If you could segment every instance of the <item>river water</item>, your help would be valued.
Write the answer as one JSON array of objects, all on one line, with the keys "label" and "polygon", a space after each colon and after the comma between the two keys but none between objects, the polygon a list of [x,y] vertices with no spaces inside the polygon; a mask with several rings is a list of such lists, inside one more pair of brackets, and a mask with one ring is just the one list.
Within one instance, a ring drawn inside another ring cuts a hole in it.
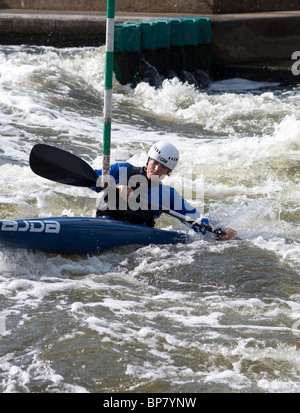
[{"label": "river water", "polygon": [[[134,89],[115,83],[113,103],[112,146],[111,161],[129,161],[139,166],[146,161],[146,151],[156,140],[167,139],[179,147],[181,155],[179,166],[169,178],[169,184],[185,191],[185,197],[205,212],[209,211],[215,222],[237,229],[242,241],[218,242],[197,234],[188,244],[122,248],[92,256],[63,256],[21,251],[0,250],[0,392],[192,392],[300,392],[300,237],[299,232],[300,206],[300,83],[291,86],[235,79],[212,82],[202,90],[173,78],[165,81],[158,90],[143,82]],[[32,218],[64,215],[75,216],[94,216],[97,196],[89,189],[60,185],[34,175],[28,165],[29,152],[35,143],[45,143],[64,148],[83,158],[95,168],[101,168],[101,147],[103,126],[104,48],[58,49],[49,47],[1,46],[0,51],[0,109],[1,113],[0,182],[0,219]],[[177,220],[166,215],[157,222],[158,227],[185,230]],[[203,196],[193,196],[197,186],[203,188]]]}]

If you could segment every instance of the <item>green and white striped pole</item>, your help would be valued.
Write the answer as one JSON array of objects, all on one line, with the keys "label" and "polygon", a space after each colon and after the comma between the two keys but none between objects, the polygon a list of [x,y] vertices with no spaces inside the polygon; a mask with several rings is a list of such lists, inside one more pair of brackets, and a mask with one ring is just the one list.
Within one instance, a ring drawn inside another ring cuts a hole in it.
[{"label": "green and white striped pole", "polygon": [[115,0],[107,0],[107,11],[106,34],[106,53],[105,76],[104,106],[104,118],[103,141],[102,176],[102,188],[107,186],[110,169],[110,157],[111,135],[112,106],[113,84],[113,69],[114,47],[114,35],[115,13]]}]

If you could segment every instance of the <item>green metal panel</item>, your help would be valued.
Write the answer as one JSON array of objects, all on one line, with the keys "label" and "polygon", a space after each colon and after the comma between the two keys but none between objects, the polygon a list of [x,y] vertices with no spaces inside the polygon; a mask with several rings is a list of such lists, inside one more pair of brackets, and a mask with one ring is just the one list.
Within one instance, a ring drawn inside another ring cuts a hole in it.
[{"label": "green metal panel", "polygon": [[116,77],[123,85],[133,80],[137,79],[140,74],[140,60],[141,54],[146,61],[157,69],[160,74],[164,76],[168,76],[170,71],[172,72],[179,73],[183,70],[192,72],[201,68],[206,69],[209,67],[210,55],[211,31],[211,20],[205,17],[184,17],[179,18],[152,20],[146,20],[135,22],[131,21],[124,23],[115,25],[115,52],[114,69]]},{"label": "green metal panel", "polygon": [[140,52],[141,46],[141,27],[139,23],[140,22],[127,22],[125,23],[124,23],[122,32],[123,38],[123,50],[129,52]]},{"label": "green metal panel", "polygon": [[184,45],[184,32],[183,28],[182,19],[172,19],[170,20],[171,30],[171,42],[170,40],[171,46],[177,47],[180,47]]},{"label": "green metal panel", "polygon": [[184,35],[184,45],[189,46],[197,46],[198,44],[198,23],[196,18],[183,18],[182,20]]},{"label": "green metal panel", "polygon": [[170,20],[166,19],[166,20],[161,19],[155,21],[156,25],[157,46],[158,49],[166,49],[170,48],[171,40],[171,29]]},{"label": "green metal panel", "polygon": [[211,20],[203,17],[204,18],[198,18],[198,44],[210,44],[211,42]]},{"label": "green metal panel", "polygon": [[115,24],[114,41],[114,51],[117,53],[121,53],[124,51],[123,40],[123,24]]},{"label": "green metal panel", "polygon": [[155,50],[157,46],[157,42],[156,25],[154,21],[142,21],[140,22],[141,28],[141,49],[144,50]]}]

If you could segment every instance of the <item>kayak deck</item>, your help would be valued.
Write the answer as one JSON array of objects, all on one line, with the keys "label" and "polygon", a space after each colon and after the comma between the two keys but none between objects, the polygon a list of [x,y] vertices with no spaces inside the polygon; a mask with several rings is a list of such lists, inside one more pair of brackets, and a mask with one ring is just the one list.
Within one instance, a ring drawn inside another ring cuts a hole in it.
[{"label": "kayak deck", "polygon": [[130,245],[169,244],[182,243],[186,241],[186,236],[183,232],[162,230],[104,218],[82,217],[53,217],[49,218],[8,220],[0,220],[0,247],[4,248],[23,249],[34,251],[40,251],[48,253],[69,254],[83,255],[95,253],[121,246]]}]

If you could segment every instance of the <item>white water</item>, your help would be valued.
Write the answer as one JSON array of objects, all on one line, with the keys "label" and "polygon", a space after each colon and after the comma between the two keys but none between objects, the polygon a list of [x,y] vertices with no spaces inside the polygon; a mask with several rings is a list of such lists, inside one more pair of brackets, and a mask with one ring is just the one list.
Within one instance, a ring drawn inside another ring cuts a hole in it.
[{"label": "white water", "polygon": [[[243,241],[220,244],[199,236],[188,245],[116,249],[91,257],[65,257],[25,252],[0,251],[0,319],[3,333],[0,337],[0,392],[103,392],[107,391],[226,392],[299,392],[299,386],[300,252],[299,224],[300,126],[299,86],[281,88],[279,84],[232,79],[213,83],[203,91],[173,79],[164,82],[159,90],[141,82],[134,90],[115,83],[112,141],[112,162],[121,160],[140,165],[146,160],[145,150],[158,139],[171,140],[181,150],[180,164],[168,181],[180,191],[183,176],[185,195],[191,201],[193,188],[197,185],[204,188],[204,200],[200,197],[193,201],[200,210],[209,211],[217,222],[237,229]],[[102,118],[104,77],[104,52],[102,48],[65,49],[26,47],[0,47],[0,175],[0,219],[61,215],[94,216],[96,196],[89,190],[56,184],[35,176],[28,167],[28,157],[33,144],[43,142],[64,148],[82,157],[95,167],[101,167]],[[177,221],[165,215],[158,223],[159,227],[183,228]]]}]

